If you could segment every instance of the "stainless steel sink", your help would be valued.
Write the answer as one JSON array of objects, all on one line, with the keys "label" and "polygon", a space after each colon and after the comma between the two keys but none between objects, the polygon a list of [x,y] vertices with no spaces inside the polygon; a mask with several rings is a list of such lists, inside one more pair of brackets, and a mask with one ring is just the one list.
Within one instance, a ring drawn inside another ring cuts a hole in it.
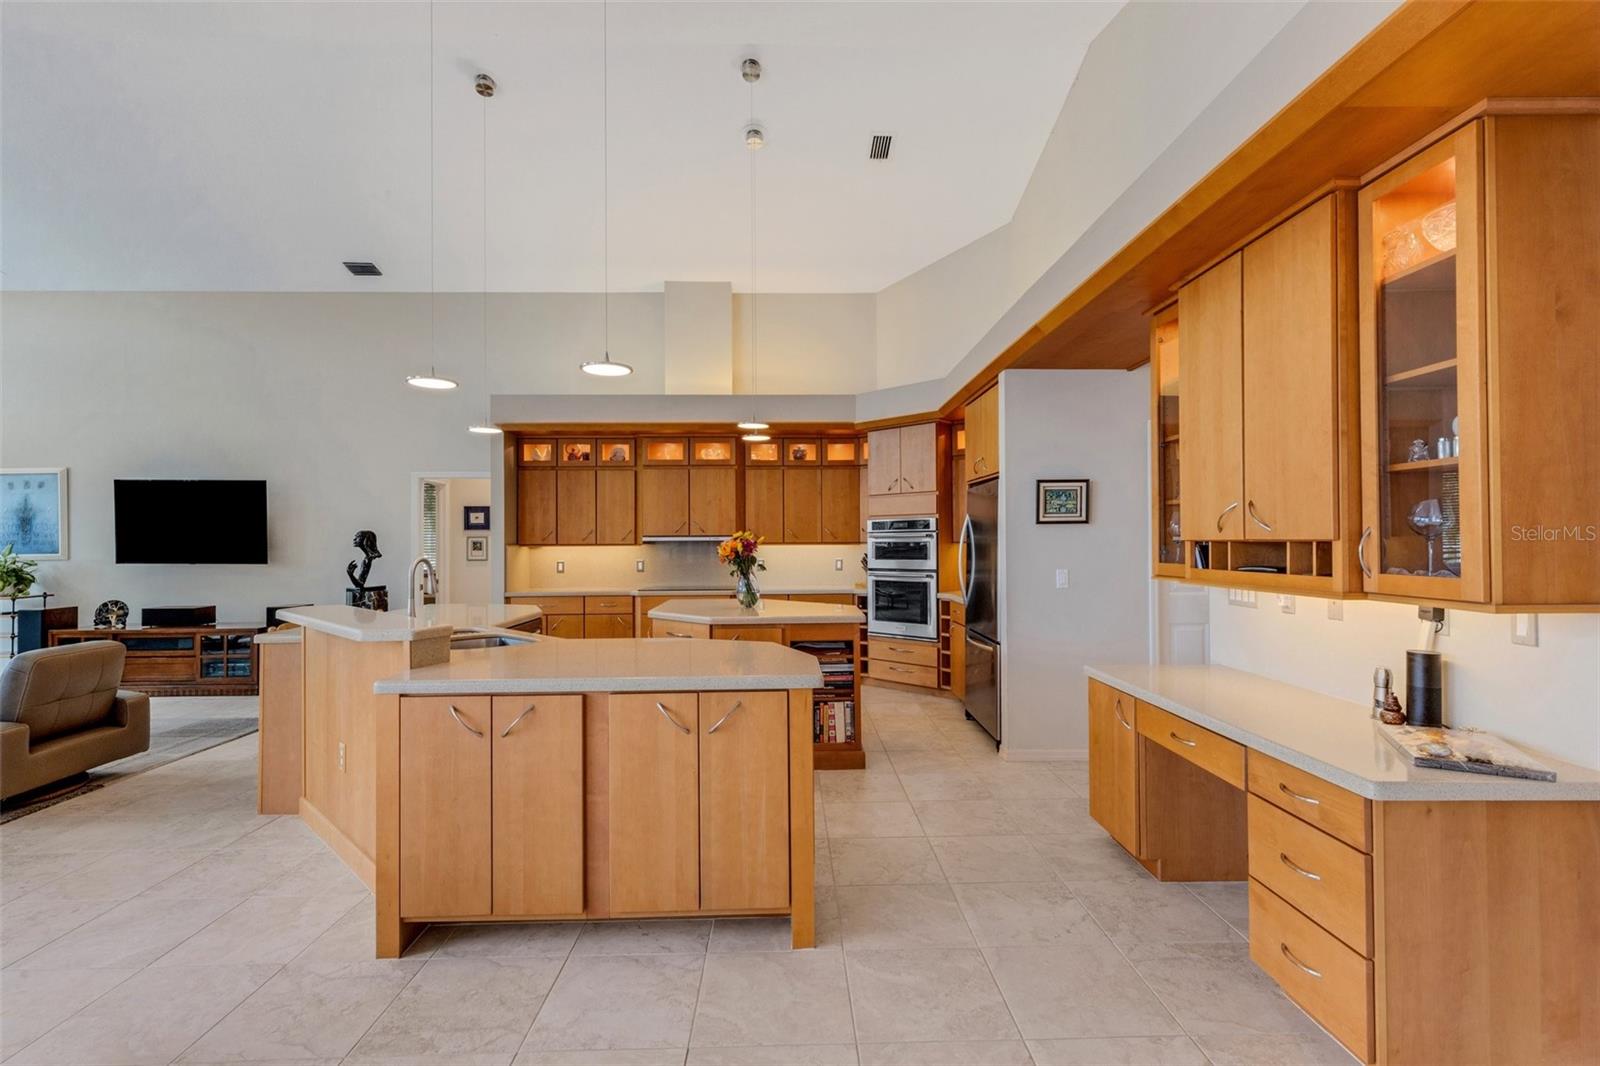
[{"label": "stainless steel sink", "polygon": [[451,636],[450,645],[452,649],[468,649],[521,646],[537,642],[540,638],[531,634],[525,637],[471,630],[459,630]]}]

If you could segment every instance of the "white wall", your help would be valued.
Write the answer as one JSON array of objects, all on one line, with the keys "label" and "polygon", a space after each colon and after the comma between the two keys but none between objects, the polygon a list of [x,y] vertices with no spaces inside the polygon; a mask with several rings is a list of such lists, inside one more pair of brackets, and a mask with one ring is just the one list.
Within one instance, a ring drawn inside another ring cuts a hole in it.
[{"label": "white wall", "polygon": [[[1056,757],[1087,750],[1085,664],[1146,662],[1149,654],[1148,469],[1146,451],[1147,369],[1132,371],[1009,371],[1001,375],[1001,549],[1002,741],[1007,758]],[[1035,480],[1060,477],[1089,477],[1091,484],[1088,525],[1040,525],[1035,522]],[[1068,569],[1069,588],[1055,588],[1055,570]]]},{"label": "white wall", "polygon": [[494,552],[482,560],[467,559],[467,537],[481,534],[464,530],[463,508],[467,506],[491,505],[491,523],[497,525],[502,521],[501,508],[492,506],[490,480],[485,478],[444,478],[447,489],[446,510],[443,515],[444,531],[442,550],[446,568],[445,595],[446,602],[476,604],[491,602],[491,562]]}]

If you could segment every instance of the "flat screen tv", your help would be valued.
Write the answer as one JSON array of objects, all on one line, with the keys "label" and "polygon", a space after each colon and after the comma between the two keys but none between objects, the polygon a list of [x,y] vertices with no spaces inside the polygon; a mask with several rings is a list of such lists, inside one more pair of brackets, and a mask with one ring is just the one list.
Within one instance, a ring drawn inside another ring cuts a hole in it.
[{"label": "flat screen tv", "polygon": [[120,564],[267,564],[266,482],[257,480],[117,480],[114,484],[116,562]]}]

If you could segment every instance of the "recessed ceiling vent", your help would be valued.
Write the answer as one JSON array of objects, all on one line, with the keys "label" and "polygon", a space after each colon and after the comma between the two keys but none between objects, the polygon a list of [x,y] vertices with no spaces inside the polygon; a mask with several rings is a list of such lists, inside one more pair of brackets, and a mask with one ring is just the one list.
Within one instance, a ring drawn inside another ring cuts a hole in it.
[{"label": "recessed ceiling vent", "polygon": [[869,158],[875,160],[884,160],[889,157],[892,140],[892,135],[873,135],[869,151]]},{"label": "recessed ceiling vent", "polygon": [[361,277],[373,277],[382,276],[382,272],[373,262],[366,262],[344,261],[343,265],[351,275]]}]

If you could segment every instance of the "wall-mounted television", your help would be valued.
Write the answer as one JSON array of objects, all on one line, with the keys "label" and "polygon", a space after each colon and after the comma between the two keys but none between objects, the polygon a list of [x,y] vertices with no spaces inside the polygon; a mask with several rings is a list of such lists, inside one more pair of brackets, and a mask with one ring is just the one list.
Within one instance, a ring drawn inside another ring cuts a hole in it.
[{"label": "wall-mounted television", "polygon": [[116,562],[150,564],[267,564],[266,482],[258,480],[150,480],[116,479],[114,485]]}]

